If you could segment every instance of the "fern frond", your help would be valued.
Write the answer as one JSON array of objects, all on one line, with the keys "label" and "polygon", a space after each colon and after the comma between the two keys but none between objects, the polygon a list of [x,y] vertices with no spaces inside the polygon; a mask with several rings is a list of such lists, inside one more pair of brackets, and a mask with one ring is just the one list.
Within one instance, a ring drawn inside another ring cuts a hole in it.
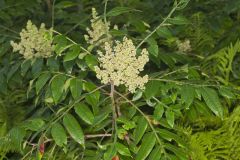
[{"label": "fern frond", "polygon": [[228,84],[231,74],[233,71],[233,62],[235,57],[240,51],[240,42],[239,40],[234,44],[235,45],[231,44],[227,47],[224,48],[220,50],[214,54],[206,58],[206,59],[203,65],[204,70],[208,71],[209,73],[209,70],[212,75],[217,75],[223,78],[223,79],[218,78],[225,84]]}]

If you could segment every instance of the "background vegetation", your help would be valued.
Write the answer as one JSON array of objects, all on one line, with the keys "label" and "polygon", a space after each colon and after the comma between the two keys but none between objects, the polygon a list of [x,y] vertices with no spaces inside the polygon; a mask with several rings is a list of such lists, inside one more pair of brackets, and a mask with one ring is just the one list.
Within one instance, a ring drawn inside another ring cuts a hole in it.
[{"label": "background vegetation", "polygon": [[[93,0],[0,0],[0,159],[27,159],[72,160],[76,159],[91,160],[101,159],[106,160],[208,160],[240,160],[240,110],[239,106],[240,60],[240,0],[235,0],[144,0],[111,0],[107,1]],[[111,24],[111,29],[116,24],[119,29],[110,30],[113,39],[120,40],[125,36],[131,38],[136,46],[142,42],[141,48],[148,48],[150,60],[145,67],[144,73],[149,75],[150,79],[144,91],[139,90],[134,94],[129,93],[124,86],[115,87],[114,98],[118,117],[113,120],[112,102],[110,96],[110,85],[102,85],[96,77],[93,67],[98,64],[96,51],[99,47],[87,44],[84,38],[86,27],[90,27],[91,11],[94,6],[102,18],[106,18]],[[38,26],[44,22],[47,28],[54,28],[53,38],[55,47],[53,56],[46,59],[41,58],[26,60],[19,54],[13,51],[9,41],[19,41],[19,32],[25,27],[28,19]],[[141,41],[149,35],[152,35],[145,41]]]}]

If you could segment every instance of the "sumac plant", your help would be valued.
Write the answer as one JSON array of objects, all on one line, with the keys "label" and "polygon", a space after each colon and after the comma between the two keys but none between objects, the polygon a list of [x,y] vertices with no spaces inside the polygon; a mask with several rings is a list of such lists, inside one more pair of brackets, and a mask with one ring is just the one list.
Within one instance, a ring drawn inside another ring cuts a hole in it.
[{"label": "sumac plant", "polygon": [[[239,131],[239,109],[234,110],[237,105],[238,95],[237,79],[232,78],[234,57],[240,52],[239,41],[234,45],[221,49],[210,56],[202,54],[206,48],[212,53],[208,43],[204,46],[205,41],[196,42],[198,37],[194,20],[194,16],[186,18],[183,12],[188,5],[195,7],[189,0],[164,1],[164,5],[169,3],[168,14],[158,18],[162,21],[158,24],[150,25],[144,19],[135,22],[129,15],[126,21],[117,20],[120,16],[123,20],[125,15],[131,13],[132,16],[140,14],[148,14],[140,10],[124,6],[124,1],[118,2],[122,5],[113,7],[116,2],[105,0],[95,9],[92,2],[81,2],[92,7],[91,12],[85,17],[86,25],[81,26],[81,33],[73,31],[78,25],[71,8],[80,5],[78,1],[46,1],[52,22],[45,24],[40,22],[41,18],[25,19],[21,30],[17,32],[0,24],[6,34],[14,32],[15,36],[5,35],[0,41],[0,83],[0,159],[97,160],[226,160],[239,159]],[[4,22],[15,23],[7,21],[8,7],[6,12]],[[36,9],[40,16],[45,12]],[[141,2],[132,1],[132,6]],[[29,1],[32,8],[37,7]],[[35,1],[35,5],[44,3]],[[71,28],[66,33],[66,27]],[[230,138],[228,143],[223,142]],[[215,138],[220,140],[211,140]]]}]

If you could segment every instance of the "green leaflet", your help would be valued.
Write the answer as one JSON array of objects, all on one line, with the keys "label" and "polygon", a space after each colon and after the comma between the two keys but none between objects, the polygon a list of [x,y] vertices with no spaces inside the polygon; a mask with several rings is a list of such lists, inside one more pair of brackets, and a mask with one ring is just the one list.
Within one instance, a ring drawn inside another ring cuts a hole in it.
[{"label": "green leaflet", "polygon": [[154,119],[159,120],[162,118],[164,111],[164,106],[160,103],[158,103],[155,108],[154,113],[153,115]]},{"label": "green leaflet", "polygon": [[144,94],[147,100],[148,99],[149,99],[157,94],[158,91],[161,84],[160,82],[156,81],[150,81],[146,84],[145,88],[146,86],[144,93]]},{"label": "green leaflet", "polygon": [[51,134],[54,140],[58,146],[62,146],[67,144],[67,136],[65,131],[62,125],[58,123],[54,124],[51,130]]},{"label": "green leaflet", "polygon": [[204,87],[202,88],[199,89],[199,90],[208,107],[212,110],[213,113],[222,118],[223,118],[223,108],[220,102],[218,95],[216,91],[210,88]]},{"label": "green leaflet", "polygon": [[155,144],[156,139],[154,133],[146,133],[144,137],[143,138],[141,145],[138,152],[137,151],[136,160],[145,160],[152,150]]},{"label": "green leaflet", "polygon": [[79,45],[75,45],[70,48],[70,51],[67,52],[64,57],[64,62],[73,60],[78,57],[78,56],[80,53],[80,51],[81,49]]},{"label": "green leaflet", "polygon": [[70,135],[73,139],[84,147],[85,147],[85,143],[84,136],[82,129],[78,122],[74,117],[74,116],[70,114],[66,114],[63,118],[63,123],[66,129]]},{"label": "green leaflet", "polygon": [[126,146],[122,144],[117,142],[116,144],[116,148],[119,154],[120,154],[124,156],[131,156],[131,154],[127,146]]},{"label": "green leaflet", "polygon": [[134,134],[135,144],[138,144],[139,143],[147,128],[148,124],[148,123],[145,119],[144,117],[140,117],[137,123],[137,126],[135,130],[134,129]]},{"label": "green leaflet", "polygon": [[30,119],[24,122],[23,127],[28,130],[35,131],[37,131],[43,127],[45,123],[43,120],[44,119],[38,118],[34,118],[36,119]]},{"label": "green leaflet", "polygon": [[42,74],[38,77],[38,81],[37,79],[35,86],[36,90],[36,92],[38,95],[41,89],[42,89],[49,79],[50,79],[51,75],[49,72],[47,72]]},{"label": "green leaflet", "polygon": [[70,80],[70,90],[73,98],[76,99],[80,98],[82,91],[83,85],[82,80],[81,80],[77,78],[74,78]]},{"label": "green leaflet", "polygon": [[155,147],[152,151],[148,158],[148,160],[161,160],[162,154],[161,147],[159,146],[155,146]]},{"label": "green leaflet", "polygon": [[92,112],[89,108],[88,106],[83,103],[79,103],[75,104],[75,108],[74,106],[75,111],[81,119],[90,125],[93,124],[94,120],[94,117]]},{"label": "green leaflet", "polygon": [[183,86],[182,86],[180,91],[181,97],[183,101],[184,102],[185,102],[187,108],[191,105],[194,99],[195,95],[195,91],[194,87],[193,87],[189,85],[185,85]]},{"label": "green leaflet", "polygon": [[58,103],[63,93],[64,89],[64,85],[66,80],[66,76],[65,76],[61,74],[54,76],[51,82],[51,89],[53,98],[55,103]]},{"label": "green leaflet", "polygon": [[174,113],[172,110],[168,109],[165,113],[166,118],[169,125],[172,127],[174,126],[174,121],[175,120],[174,116],[175,118]]}]

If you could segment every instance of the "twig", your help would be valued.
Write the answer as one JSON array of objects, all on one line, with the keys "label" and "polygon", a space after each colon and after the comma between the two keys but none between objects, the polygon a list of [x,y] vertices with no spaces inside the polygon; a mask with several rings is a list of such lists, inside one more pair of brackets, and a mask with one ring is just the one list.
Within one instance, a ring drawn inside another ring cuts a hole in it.
[{"label": "twig", "polygon": [[[112,121],[112,133],[113,135],[115,130],[115,136],[117,133],[116,134],[117,129],[116,119],[117,117],[116,112],[116,108],[115,104],[114,95],[115,90],[114,89],[114,84],[115,83],[111,82],[111,90],[110,94],[112,105],[113,120]],[[114,138],[114,142],[116,142],[116,135]]]},{"label": "twig", "polygon": [[136,48],[137,49],[149,38],[161,27],[165,25],[165,23],[172,15],[175,11],[177,9],[178,5],[176,5],[169,13],[165,19],[164,17],[164,19],[155,29],[142,40]]},{"label": "twig", "polygon": [[105,137],[111,137],[113,135],[111,134],[96,134],[94,135],[85,135],[86,140],[87,139],[92,138]]},{"label": "twig", "polygon": [[163,145],[164,145],[160,139],[157,133],[157,132],[151,123],[149,119],[136,105],[130,100],[120,93],[116,91],[114,92],[124,99],[136,109],[147,121],[150,127],[155,135],[156,138],[161,148],[163,153],[165,153],[165,150]]}]

